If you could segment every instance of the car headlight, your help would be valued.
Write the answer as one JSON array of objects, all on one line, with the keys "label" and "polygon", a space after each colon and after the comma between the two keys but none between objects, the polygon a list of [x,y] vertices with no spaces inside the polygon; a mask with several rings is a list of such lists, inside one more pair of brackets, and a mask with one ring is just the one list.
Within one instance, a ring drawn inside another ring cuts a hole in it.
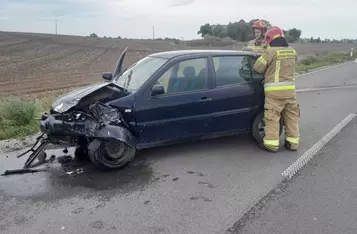
[{"label": "car headlight", "polygon": [[63,103],[62,103],[58,105],[54,108],[54,111],[59,112],[61,112],[61,108],[63,107]]}]

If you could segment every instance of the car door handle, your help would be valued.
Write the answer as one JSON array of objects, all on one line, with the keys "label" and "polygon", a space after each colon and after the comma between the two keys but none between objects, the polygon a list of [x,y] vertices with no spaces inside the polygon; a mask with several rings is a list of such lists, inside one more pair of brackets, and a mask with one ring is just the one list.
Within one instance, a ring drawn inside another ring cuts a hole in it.
[{"label": "car door handle", "polygon": [[211,101],[213,99],[206,97],[200,97],[202,98],[198,101],[201,102]]}]

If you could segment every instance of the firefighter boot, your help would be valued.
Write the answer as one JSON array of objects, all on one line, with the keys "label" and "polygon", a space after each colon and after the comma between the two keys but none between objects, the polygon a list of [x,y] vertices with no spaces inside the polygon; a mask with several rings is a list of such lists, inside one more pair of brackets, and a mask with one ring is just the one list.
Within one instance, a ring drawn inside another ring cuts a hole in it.
[{"label": "firefighter boot", "polygon": [[298,149],[298,145],[292,144],[288,141],[287,142],[286,140],[284,145],[286,149],[293,151],[297,151]]},{"label": "firefighter boot", "polygon": [[259,146],[260,148],[269,152],[273,153],[277,153],[277,150],[276,149],[272,149],[264,145],[264,143],[260,143]]}]

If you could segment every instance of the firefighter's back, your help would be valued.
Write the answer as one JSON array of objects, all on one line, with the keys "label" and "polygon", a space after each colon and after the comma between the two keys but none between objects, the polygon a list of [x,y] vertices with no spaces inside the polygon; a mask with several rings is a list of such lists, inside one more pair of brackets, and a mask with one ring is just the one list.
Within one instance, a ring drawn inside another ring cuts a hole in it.
[{"label": "firefighter's back", "polygon": [[294,82],[295,80],[295,65],[297,56],[296,52],[293,48],[289,47],[271,47],[267,49],[268,56],[268,61],[270,61],[270,65],[268,67],[266,71],[265,84],[273,83],[281,85],[275,86],[267,87],[266,91],[268,91],[267,94],[275,97],[286,98],[294,97],[296,95]]}]

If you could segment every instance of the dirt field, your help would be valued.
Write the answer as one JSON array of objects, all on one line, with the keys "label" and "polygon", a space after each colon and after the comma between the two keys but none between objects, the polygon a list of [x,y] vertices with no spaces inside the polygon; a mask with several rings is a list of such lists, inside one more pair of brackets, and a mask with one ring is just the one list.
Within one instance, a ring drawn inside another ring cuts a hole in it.
[{"label": "dirt field", "polygon": [[[102,39],[85,37],[65,36],[60,36],[41,34],[18,33],[0,32],[0,94],[5,96],[12,95],[20,95],[41,96],[56,92],[61,92],[66,90],[96,82],[101,81],[101,73],[105,71],[112,71],[119,55],[124,48],[128,45],[128,50],[124,67],[132,63],[149,54],[166,50],[189,49],[196,49],[205,47],[191,47],[169,41],[149,40],[109,39]],[[334,51],[348,51],[352,45],[344,44],[337,44],[333,45],[321,44],[293,44],[300,56],[317,52]],[[226,49],[239,49],[242,47],[238,45],[234,47],[230,46],[223,47]],[[223,48],[221,47],[208,47],[211,48]]]}]

